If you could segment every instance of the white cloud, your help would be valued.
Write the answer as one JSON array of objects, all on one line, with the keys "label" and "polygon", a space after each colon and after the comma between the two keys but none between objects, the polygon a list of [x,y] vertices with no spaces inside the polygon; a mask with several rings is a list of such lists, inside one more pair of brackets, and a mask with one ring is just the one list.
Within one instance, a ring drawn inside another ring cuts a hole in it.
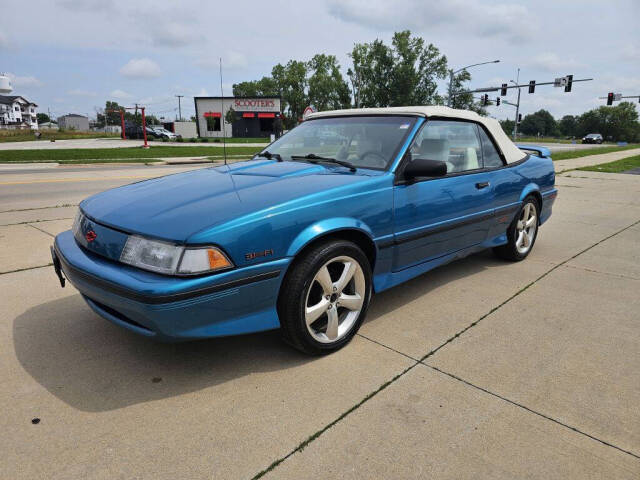
[{"label": "white cloud", "polygon": [[153,45],[172,48],[175,47],[183,47],[192,44],[202,36],[193,29],[193,24],[188,24],[171,21],[167,23],[156,23],[151,33]]},{"label": "white cloud", "polygon": [[339,19],[376,30],[388,31],[409,29],[421,32],[429,32],[436,29],[458,30],[462,32],[492,37],[503,37],[514,42],[521,42],[530,37],[535,24],[532,13],[523,5],[515,4],[502,4],[486,5],[477,0],[451,0],[439,2],[426,2],[422,0],[407,0],[401,4],[382,0],[330,0],[328,7],[330,14]]},{"label": "white cloud", "polygon": [[636,63],[636,64],[640,63],[640,46],[633,44],[628,44],[622,49],[620,57],[623,61],[627,61]]},{"label": "white cloud", "polygon": [[40,87],[44,85],[40,80],[33,76],[19,76],[12,73],[7,73],[7,75],[11,80],[14,87]]},{"label": "white cloud", "polygon": [[[222,64],[223,70],[238,70],[245,69],[250,64],[245,54],[237,51],[230,51],[223,55],[222,56]],[[220,65],[220,57],[218,56],[203,52],[197,58],[194,63],[195,65],[204,69],[211,69],[218,70]]]},{"label": "white cloud", "polygon": [[97,92],[89,91],[81,89],[72,89],[67,92],[68,95],[84,97],[93,97],[97,96]]},{"label": "white cloud", "polygon": [[548,72],[562,74],[562,75],[569,70],[580,68],[585,65],[572,58],[562,58],[556,54],[548,52],[538,55],[532,59],[529,66]]},{"label": "white cloud", "polygon": [[161,74],[160,68],[156,62],[148,58],[133,58],[119,70],[123,76],[134,79],[139,79],[159,77]]},{"label": "white cloud", "polygon": [[8,50],[10,46],[9,41],[6,35],[1,31],[0,32],[0,50]]},{"label": "white cloud", "polygon": [[133,98],[133,95],[120,89],[115,89],[117,90],[113,90],[110,94],[111,97],[117,100],[127,100]]}]

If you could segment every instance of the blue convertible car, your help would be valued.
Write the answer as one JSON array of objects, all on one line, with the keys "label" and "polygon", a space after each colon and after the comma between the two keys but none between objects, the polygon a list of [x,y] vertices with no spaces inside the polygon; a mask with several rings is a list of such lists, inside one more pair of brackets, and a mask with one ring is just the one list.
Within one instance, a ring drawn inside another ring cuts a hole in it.
[{"label": "blue convertible car", "polygon": [[57,235],[52,251],[54,266],[63,286],[66,277],[80,292],[90,307],[100,316],[140,334],[168,341],[232,335],[280,328],[285,341],[306,353],[319,354],[337,350],[350,340],[363,322],[372,293],[383,291],[445,263],[488,247],[512,262],[524,259],[534,246],[539,226],[549,218],[556,195],[554,167],[545,148],[514,146],[496,121],[471,112],[441,107],[406,107],[318,112],[249,161],[196,170],[135,183],[94,195],[81,203],[72,230]]}]

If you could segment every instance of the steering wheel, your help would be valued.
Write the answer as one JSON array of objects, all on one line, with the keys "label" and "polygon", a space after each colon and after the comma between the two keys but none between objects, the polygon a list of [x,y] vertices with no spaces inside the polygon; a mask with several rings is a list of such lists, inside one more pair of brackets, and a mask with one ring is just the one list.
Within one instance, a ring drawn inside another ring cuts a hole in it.
[{"label": "steering wheel", "polygon": [[[387,159],[383,155],[378,152],[374,151],[368,151],[359,156],[362,162],[362,163],[367,166],[383,168],[387,167]],[[367,156],[369,159],[371,160],[367,160]]]}]

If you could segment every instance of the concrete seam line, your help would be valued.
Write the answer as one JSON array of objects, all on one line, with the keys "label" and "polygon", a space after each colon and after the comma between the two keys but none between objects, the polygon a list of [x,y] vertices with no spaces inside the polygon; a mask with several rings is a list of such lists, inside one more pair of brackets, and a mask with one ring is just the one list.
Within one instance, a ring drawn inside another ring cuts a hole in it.
[{"label": "concrete seam line", "polygon": [[418,362],[419,362],[419,360],[407,354],[393,348],[387,345],[375,340],[368,337],[360,333],[357,333],[356,335],[373,343],[383,347],[393,352],[403,356],[413,361]]},{"label": "concrete seam line", "polygon": [[338,417],[327,425],[310,436],[287,454],[272,463],[266,468],[255,475],[251,480],[257,480],[276,468],[294,454],[300,452],[320,436],[354,411],[361,407],[365,403],[396,381],[420,363],[416,362],[408,367],[388,381],[383,384],[375,390],[370,393],[359,402],[344,412]]},{"label": "concrete seam line", "polygon": [[41,207],[26,208],[20,209],[13,209],[0,211],[0,213],[22,212],[25,211],[40,210],[47,209],[62,208],[69,207],[78,206],[78,204],[60,204],[60,205]]},{"label": "concrete seam line", "polygon": [[11,226],[28,224],[44,222],[52,221],[67,220],[74,218],[72,217],[66,217],[66,218],[44,219],[40,219],[29,221],[25,221],[21,222],[4,224],[0,224],[0,228],[2,226]]},{"label": "concrete seam line", "polygon": [[597,270],[576,265],[572,265],[566,264],[568,265],[563,265],[567,268],[570,268],[603,275],[611,276],[624,279],[631,280],[640,281],[640,278],[626,275],[622,274],[618,274],[607,272]]},{"label": "concrete seam line", "polygon": [[27,225],[41,232],[54,238],[55,238],[55,235],[52,234],[41,229],[36,226],[29,223]]},{"label": "concrete seam line", "polygon": [[[266,468],[255,475],[251,480],[257,480],[276,468],[294,454],[301,451],[327,431],[343,419],[404,375],[416,366],[421,364],[431,368],[436,368],[422,362],[449,343],[474,326],[482,320],[517,296],[538,281],[556,269],[562,266],[566,263],[612,237],[640,223],[640,219],[632,224],[614,233],[581,251],[573,256],[554,266],[549,270],[517,292],[499,305],[490,310],[490,311],[424,356],[418,361],[404,370],[369,394],[360,401],[324,427],[313,434],[284,456],[274,461]],[[358,334],[360,336],[402,355],[407,356],[385,345]]]},{"label": "concrete seam line", "polygon": [[566,423],[542,413],[541,413],[515,401],[509,399],[501,395],[474,384],[456,375],[440,369],[432,365],[420,362],[421,365],[432,369],[464,384],[478,390],[493,396],[515,406],[523,409],[533,414],[541,417],[589,438],[609,447],[619,450],[619,451],[632,456],[640,460],[640,455],[617,446],[604,440],[600,439]]},{"label": "concrete seam line", "polygon": [[490,315],[515,298],[542,279],[557,269],[563,266],[567,263],[600,244],[615,236],[640,223],[640,219],[621,229],[577,253],[571,257],[559,263],[538,277],[501,303],[445,341],[445,342],[429,352],[420,359],[420,362],[422,362],[436,353],[442,348],[455,340]]},{"label": "concrete seam line", "polygon": [[53,265],[53,263],[48,263],[48,264],[31,267],[27,267],[8,271],[0,272],[0,275],[4,275],[21,272],[36,269],[44,268],[49,267]]}]

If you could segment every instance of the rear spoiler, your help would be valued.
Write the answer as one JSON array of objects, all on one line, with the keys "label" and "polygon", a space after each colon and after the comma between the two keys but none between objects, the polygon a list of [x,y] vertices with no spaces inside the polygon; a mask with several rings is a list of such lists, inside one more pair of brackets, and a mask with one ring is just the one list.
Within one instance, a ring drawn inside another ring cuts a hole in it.
[{"label": "rear spoiler", "polygon": [[532,154],[539,157],[551,157],[551,152],[548,148],[539,146],[529,145],[523,145],[517,144],[516,146],[521,150],[531,155]]}]

